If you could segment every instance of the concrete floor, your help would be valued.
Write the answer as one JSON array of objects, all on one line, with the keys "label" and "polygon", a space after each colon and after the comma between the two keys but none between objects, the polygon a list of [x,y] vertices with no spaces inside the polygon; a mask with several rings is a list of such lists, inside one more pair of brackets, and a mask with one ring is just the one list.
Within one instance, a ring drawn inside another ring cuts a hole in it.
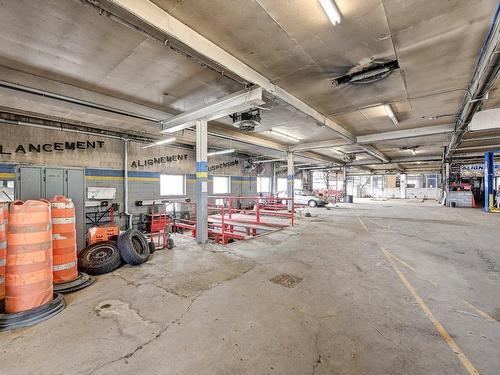
[{"label": "concrete floor", "polygon": [[[37,326],[0,335],[0,374],[264,374],[468,374],[476,369],[482,374],[500,374],[500,253],[498,245],[500,216],[482,214],[480,210],[443,208],[431,202],[391,201],[364,201],[330,210],[320,208],[310,210],[312,218],[299,218],[295,227],[225,247],[210,245],[200,248],[184,237],[177,237],[177,249],[156,253],[149,262],[139,267],[124,267],[114,273],[100,277],[95,285],[67,297],[68,307],[58,316]],[[286,287],[269,280],[283,273],[300,277],[295,287]]]}]

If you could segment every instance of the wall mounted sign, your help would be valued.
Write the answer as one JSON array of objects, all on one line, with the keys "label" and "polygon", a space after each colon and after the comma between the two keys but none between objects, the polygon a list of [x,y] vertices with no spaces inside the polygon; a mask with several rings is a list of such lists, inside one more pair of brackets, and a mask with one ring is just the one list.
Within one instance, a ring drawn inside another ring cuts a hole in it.
[{"label": "wall mounted sign", "polygon": [[[484,164],[471,164],[467,165],[461,165],[460,168],[460,175],[466,177],[466,176],[470,177],[474,177],[484,176]],[[495,174],[498,175],[500,174],[500,164],[495,164]]]},{"label": "wall mounted sign", "polygon": [[188,154],[179,154],[175,155],[165,156],[150,158],[151,159],[136,160],[132,161],[131,166],[132,168],[136,168],[150,166],[165,164],[186,160],[188,159]]},{"label": "wall mounted sign", "polygon": [[208,170],[209,172],[234,166],[239,164],[239,160],[235,159],[235,160],[229,162],[225,162],[214,165],[208,167]]},{"label": "wall mounted sign", "polygon": [[91,150],[102,149],[104,145],[105,141],[78,141],[76,142],[59,142],[40,144],[20,144],[14,149],[5,149],[0,143],[0,154],[6,155],[17,154],[47,153],[58,152],[81,150]]}]

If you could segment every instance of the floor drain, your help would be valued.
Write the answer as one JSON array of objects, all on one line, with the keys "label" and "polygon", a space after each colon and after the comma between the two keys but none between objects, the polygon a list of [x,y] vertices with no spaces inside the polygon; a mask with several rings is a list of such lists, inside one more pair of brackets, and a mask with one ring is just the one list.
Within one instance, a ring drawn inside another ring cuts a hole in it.
[{"label": "floor drain", "polygon": [[269,280],[274,283],[275,283],[284,287],[291,288],[295,287],[297,284],[303,281],[303,278],[296,276],[284,273],[283,273]]}]

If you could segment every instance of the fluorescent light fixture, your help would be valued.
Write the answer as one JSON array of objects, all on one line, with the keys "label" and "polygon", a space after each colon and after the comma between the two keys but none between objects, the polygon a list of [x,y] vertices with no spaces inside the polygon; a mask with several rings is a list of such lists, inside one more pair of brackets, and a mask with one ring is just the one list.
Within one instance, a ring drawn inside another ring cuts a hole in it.
[{"label": "fluorescent light fixture", "polygon": [[394,125],[399,126],[399,123],[390,105],[389,104],[385,104],[384,107],[384,109],[387,115],[391,120],[394,124]]},{"label": "fluorescent light fixture", "polygon": [[208,153],[207,152],[207,156],[223,155],[226,154],[234,153],[235,151],[235,149],[228,149],[224,150],[216,151]]},{"label": "fluorescent light fixture", "polygon": [[292,141],[295,142],[300,142],[300,139],[294,137],[284,133],[274,130],[269,130],[270,133],[273,133],[277,135]]},{"label": "fluorescent light fixture", "polygon": [[340,151],[333,148],[329,148],[329,150],[336,153],[340,155],[344,155],[344,153]]},{"label": "fluorescent light fixture", "polygon": [[341,21],[341,15],[339,10],[334,0],[319,0],[320,5],[322,6],[325,12],[333,25],[338,25]]},{"label": "fluorescent light fixture", "polygon": [[147,145],[142,147],[144,149],[148,148],[165,144],[174,142],[176,141],[176,137],[171,137],[164,139]]},{"label": "fluorescent light fixture", "polygon": [[416,150],[414,149],[410,149],[411,153],[415,156],[416,154]]}]

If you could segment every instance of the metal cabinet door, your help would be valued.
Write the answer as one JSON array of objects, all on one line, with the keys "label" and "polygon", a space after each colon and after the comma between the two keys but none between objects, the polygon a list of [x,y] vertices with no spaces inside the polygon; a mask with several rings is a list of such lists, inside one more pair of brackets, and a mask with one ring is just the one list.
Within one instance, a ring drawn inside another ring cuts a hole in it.
[{"label": "metal cabinet door", "polygon": [[27,200],[34,199],[36,200],[42,198],[42,182],[43,178],[42,169],[39,167],[20,167],[18,172],[19,180],[18,189],[17,187],[18,194],[16,198],[24,201]]},{"label": "metal cabinet door", "polygon": [[66,196],[72,199],[75,206],[76,218],[77,245],[79,251],[85,247],[85,181],[84,170],[78,169],[66,169]]},{"label": "metal cabinet door", "polygon": [[45,198],[50,199],[57,195],[64,195],[64,169],[60,168],[45,168]]}]

